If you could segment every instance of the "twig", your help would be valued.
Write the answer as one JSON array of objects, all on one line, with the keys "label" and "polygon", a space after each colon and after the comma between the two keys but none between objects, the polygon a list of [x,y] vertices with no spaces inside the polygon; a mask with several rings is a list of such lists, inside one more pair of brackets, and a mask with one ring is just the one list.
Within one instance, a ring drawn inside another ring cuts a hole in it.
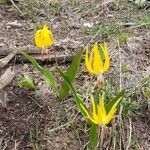
[{"label": "twig", "polygon": [[9,67],[1,77],[0,80],[0,90],[3,90],[9,83],[10,85],[10,83],[13,79],[15,75],[16,74],[12,71],[11,66],[10,69]]},{"label": "twig", "polygon": [[62,128],[71,124],[73,122],[71,121],[69,122],[68,122],[64,124],[50,130],[48,130],[49,134],[51,132],[53,132]]},{"label": "twig", "polygon": [[[138,28],[142,26],[150,25],[150,22],[142,23],[140,24],[132,22],[129,22],[125,23],[119,23],[117,24],[119,28],[120,26],[129,27],[121,30],[131,29]],[[138,25],[137,26],[137,24],[138,24]]]},{"label": "twig", "polygon": [[[54,54],[44,55],[43,58],[44,56],[44,60],[41,55],[42,54],[38,54],[39,53],[35,54],[29,54],[32,56],[38,61],[36,62],[43,63],[55,63],[57,59],[58,64],[59,63],[64,63],[71,62],[74,56],[75,55],[61,55],[57,56]],[[19,54],[16,54],[15,61],[15,63],[29,63],[30,61],[23,56]],[[0,68],[1,66],[1,61],[0,63]],[[1,55],[0,57],[2,57]]]},{"label": "twig", "polygon": [[116,126],[115,128],[115,132],[113,127],[113,131],[115,135],[113,137],[113,149],[111,150],[116,150]]},{"label": "twig", "polygon": [[123,126],[121,114],[122,114],[123,106],[120,107],[119,117],[119,121],[120,133],[120,150],[124,150],[125,148],[124,147],[124,143],[126,142],[123,141],[123,137],[125,137],[124,130],[122,127]]},{"label": "twig", "polygon": [[129,28],[127,29],[132,29],[141,27],[142,26],[150,25],[150,22],[145,22],[147,23],[143,23],[136,26],[132,26]]},{"label": "twig", "polygon": [[0,59],[0,68],[2,68],[6,65],[7,65],[10,60],[16,55],[16,51],[14,51],[9,54],[9,55],[2,59]]},{"label": "twig", "polygon": [[23,15],[23,13],[17,6],[14,2],[13,0],[10,0],[13,5],[21,15],[22,17]]},{"label": "twig", "polygon": [[122,88],[122,58],[121,54],[122,50],[120,46],[119,42],[118,40],[119,53],[119,59],[120,61],[119,65],[120,79],[120,92]]},{"label": "twig", "polygon": [[0,103],[1,103],[3,108],[6,108],[7,106],[6,102],[7,100],[7,93],[4,91],[0,91]]},{"label": "twig", "polygon": [[103,150],[103,146],[104,136],[104,126],[101,126],[101,130],[100,143],[100,150]]},{"label": "twig", "polygon": [[128,150],[130,146],[132,134],[132,127],[131,118],[129,118],[130,128],[128,140],[128,144],[127,145],[126,150]]}]

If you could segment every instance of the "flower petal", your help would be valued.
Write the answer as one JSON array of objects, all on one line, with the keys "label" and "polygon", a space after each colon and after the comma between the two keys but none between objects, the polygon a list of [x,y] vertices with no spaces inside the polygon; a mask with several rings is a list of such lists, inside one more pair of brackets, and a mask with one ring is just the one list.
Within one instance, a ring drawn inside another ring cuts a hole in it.
[{"label": "flower petal", "polygon": [[94,99],[92,95],[91,96],[92,109],[92,113],[94,120],[98,120],[98,116],[96,112],[96,109]]},{"label": "flower petal", "polygon": [[43,43],[42,38],[42,32],[43,31],[39,30],[35,33],[35,43],[37,47],[42,48],[43,48],[43,44],[41,43]]},{"label": "flower petal", "polygon": [[36,46],[40,48],[45,48],[52,45],[54,43],[53,36],[52,32],[49,30],[48,31],[48,27],[45,25],[44,24],[43,29],[37,30],[36,34],[35,32],[35,38],[34,36]]},{"label": "flower petal", "polygon": [[99,109],[102,116],[102,117],[106,117],[106,113],[104,99],[104,93],[103,93],[99,102]]},{"label": "flower petal", "polygon": [[87,70],[91,73],[93,73],[92,66],[91,67],[92,56],[90,54],[90,58],[89,60],[88,51],[88,47],[86,47],[86,54],[85,59],[85,63]]},{"label": "flower petal", "polygon": [[98,44],[97,41],[94,45],[93,49],[92,50],[94,53],[93,65],[93,69],[96,75],[100,74],[101,73],[103,69],[103,65],[102,62],[98,48]]},{"label": "flower petal", "polygon": [[44,47],[47,47],[52,45],[54,41],[53,42],[53,37],[51,32],[48,30],[43,30],[43,39],[44,37],[43,43]]},{"label": "flower petal", "polygon": [[81,104],[80,105],[85,114],[87,118],[88,119],[95,124],[100,124],[92,118],[89,114],[85,107]]}]

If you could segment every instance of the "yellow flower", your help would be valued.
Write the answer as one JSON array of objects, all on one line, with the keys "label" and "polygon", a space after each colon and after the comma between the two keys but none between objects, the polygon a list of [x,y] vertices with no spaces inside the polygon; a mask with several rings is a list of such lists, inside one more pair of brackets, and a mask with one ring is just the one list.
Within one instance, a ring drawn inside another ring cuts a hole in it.
[{"label": "yellow flower", "polygon": [[98,43],[96,42],[93,47],[90,56],[88,56],[88,46],[86,49],[85,64],[88,71],[93,74],[98,75],[101,73],[102,73],[108,70],[108,69],[110,65],[110,59],[108,53],[107,46],[105,42],[104,43],[103,45],[100,45],[100,47],[102,50],[104,55],[105,61],[104,63],[100,55],[99,50]]},{"label": "yellow flower", "polygon": [[108,113],[106,113],[106,111],[104,101],[104,94],[102,94],[102,96],[100,100],[98,105],[96,105],[94,101],[93,96],[91,96],[92,112],[92,116],[90,116],[90,115],[85,107],[81,104],[80,105],[87,118],[88,119],[95,124],[98,124],[105,125],[109,123],[113,117],[117,109],[117,106],[120,101],[122,97],[118,99],[114,105],[112,107]]},{"label": "yellow flower", "polygon": [[34,39],[35,37],[35,43],[38,48],[42,48],[42,49],[52,45],[54,43],[53,36],[52,32],[50,31],[46,25],[45,26],[44,24],[43,29],[40,29],[36,31],[35,35]]}]

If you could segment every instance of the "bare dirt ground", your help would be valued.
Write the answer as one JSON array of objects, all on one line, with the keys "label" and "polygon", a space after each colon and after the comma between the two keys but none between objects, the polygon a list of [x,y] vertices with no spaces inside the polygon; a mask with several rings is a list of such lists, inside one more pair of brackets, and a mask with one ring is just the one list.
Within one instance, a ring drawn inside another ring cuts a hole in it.
[{"label": "bare dirt ground", "polygon": [[[31,53],[40,52],[35,46],[33,38],[36,29],[41,27],[45,21],[51,28],[55,38],[55,45],[49,49],[58,55],[62,55],[74,54],[78,50],[85,47],[88,42],[90,47],[94,41],[102,42],[105,40],[108,44],[112,65],[107,75],[108,81],[110,76],[114,76],[118,79],[115,82],[117,87],[126,89],[127,95],[123,106],[122,121],[123,129],[117,132],[124,132],[120,149],[118,141],[114,150],[123,149],[128,146],[128,139],[130,139],[129,149],[150,150],[150,107],[148,97],[144,94],[149,92],[150,58],[150,12],[149,3],[141,7],[130,1],[85,1],[49,1],[27,1],[21,0],[15,3],[22,14],[20,14],[12,4],[0,4],[0,59],[13,50],[18,49],[27,51]],[[15,71],[16,75],[11,84],[7,86],[4,90],[7,94],[7,107],[4,109],[0,103],[0,149],[5,150],[26,150],[30,149],[39,150],[78,150],[87,149],[88,136],[87,132],[88,128],[85,121],[78,112],[71,95],[68,96],[64,102],[60,102],[50,87],[44,81],[40,73],[34,70],[31,64],[22,62],[16,63],[14,58],[7,66],[0,70],[0,76],[10,65]],[[18,82],[23,72],[33,76],[37,84],[37,90],[34,92],[18,87]],[[87,86],[89,76],[85,69],[83,64],[75,84],[80,88]],[[55,63],[43,64],[55,73]],[[114,145],[108,147],[107,141],[103,149],[113,149]],[[59,64],[65,69],[69,64]],[[58,76],[57,83],[61,82]],[[121,138],[116,135],[116,139]],[[129,138],[131,131],[131,139]],[[120,45],[117,44],[120,40]],[[120,62],[122,66],[120,67]]]}]

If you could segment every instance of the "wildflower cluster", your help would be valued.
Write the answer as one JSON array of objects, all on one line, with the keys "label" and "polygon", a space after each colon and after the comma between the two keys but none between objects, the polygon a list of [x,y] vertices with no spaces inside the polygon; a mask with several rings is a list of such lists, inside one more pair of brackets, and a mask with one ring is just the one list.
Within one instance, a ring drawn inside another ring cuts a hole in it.
[{"label": "wildflower cluster", "polygon": [[[87,122],[91,124],[91,128],[94,134],[94,139],[92,140],[97,139],[97,137],[96,128],[93,131],[93,127],[97,127],[109,124],[111,120],[112,120],[123,97],[124,92],[120,92],[113,100],[105,102],[106,97],[105,92],[105,90],[102,90],[97,87],[99,92],[98,97],[98,102],[95,96],[96,91],[91,91],[93,92],[89,94],[91,100],[92,112],[88,110],[83,99],[81,97],[73,85],[73,83],[77,74],[78,73],[81,62],[83,50],[80,50],[75,56],[70,66],[66,72],[64,74],[61,69],[57,67],[57,69],[64,81],[63,80],[62,86],[57,86],[56,82],[55,81],[55,77],[51,71],[50,70],[39,65],[33,57],[26,54],[27,53],[21,52],[33,65],[44,77],[46,81],[53,89],[56,93],[59,99],[62,100],[66,97],[69,91],[71,91],[74,97],[77,107],[79,110],[88,121]],[[100,45],[96,42],[95,43],[89,55],[89,50],[87,45],[86,49],[85,60],[85,65],[89,73],[97,77],[97,81],[95,82],[99,82],[101,76],[109,69],[110,65],[110,60],[106,43],[104,41],[104,43]],[[35,34],[35,43],[38,48],[41,48],[41,54],[46,51],[47,47],[53,45],[54,41],[52,32],[48,29],[47,25],[44,25],[42,29],[38,30]],[[90,147],[95,150],[97,141],[95,142],[90,142],[95,144]],[[104,83],[104,80],[100,81]],[[29,82],[31,86],[31,84],[33,82]],[[31,79],[28,81],[32,81]],[[94,82],[96,81],[91,81]],[[27,85],[29,84],[24,84]]]}]

